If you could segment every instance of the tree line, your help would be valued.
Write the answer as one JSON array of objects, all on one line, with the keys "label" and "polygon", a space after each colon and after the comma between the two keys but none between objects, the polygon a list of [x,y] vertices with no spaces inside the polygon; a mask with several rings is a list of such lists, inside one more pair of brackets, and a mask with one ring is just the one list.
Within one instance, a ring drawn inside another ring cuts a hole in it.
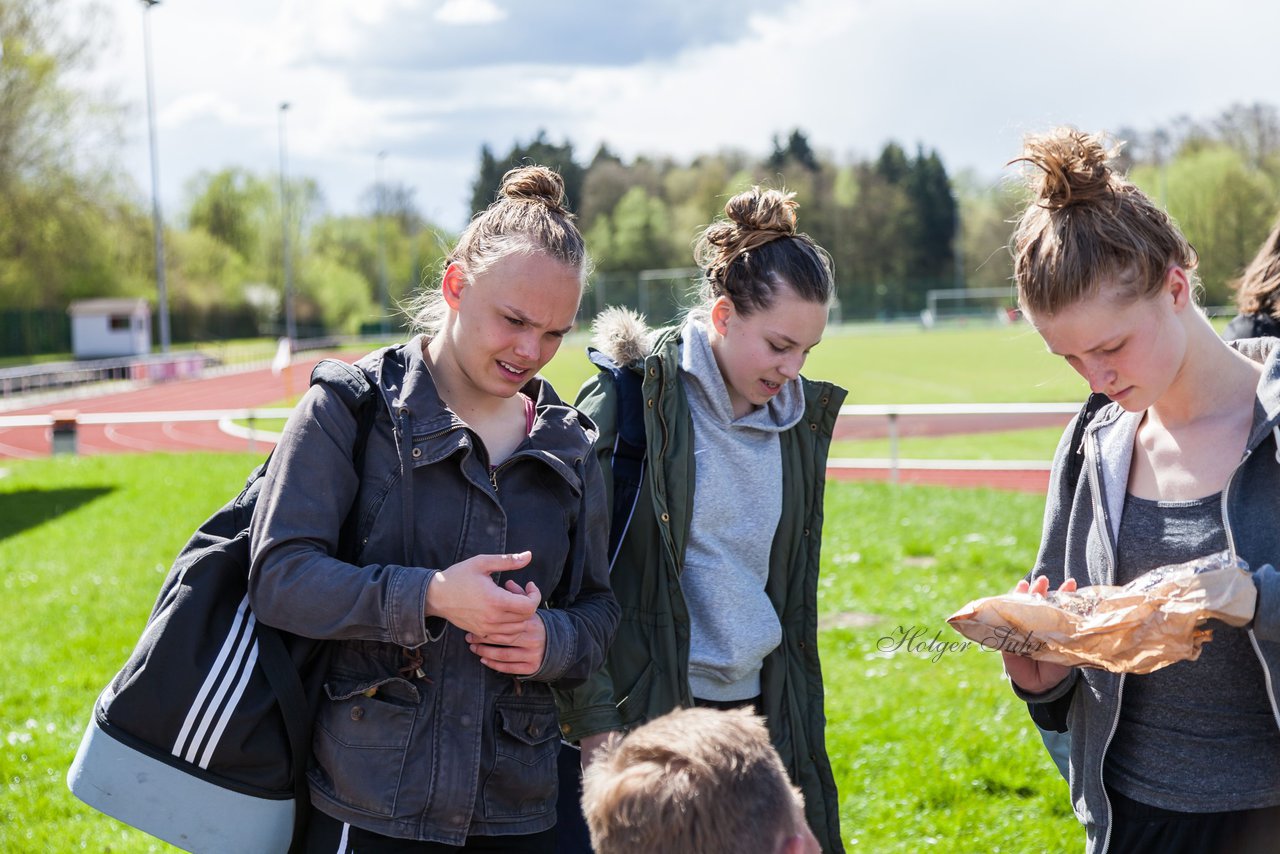
[{"label": "tree line", "polygon": [[[798,128],[775,137],[764,155],[728,149],[685,159],[649,155],[625,159],[603,144],[586,158],[567,139],[556,142],[542,130],[502,152],[482,146],[472,196],[473,211],[492,201],[502,174],[514,165],[532,161],[559,169],[593,257],[598,293],[611,302],[642,303],[641,271],[692,266],[692,240],[735,192],[756,183],[795,191],[800,205],[800,225],[834,257],[841,312],[846,319],[900,316],[920,311],[930,288],[1009,288],[1011,267],[1005,246],[1024,196],[1010,169],[995,182],[972,172],[949,174],[937,149],[889,141],[874,156],[837,158],[818,147]],[[146,196],[123,177],[117,162],[122,106],[74,86],[91,68],[103,30],[86,21],[69,31],[70,0],[0,0],[0,310],[63,316],[71,300],[103,296],[155,297],[153,238]],[[297,177],[288,182],[282,207],[278,176],[230,168],[189,177],[182,206],[166,222],[167,273],[175,341],[257,334],[279,328],[283,295],[282,229],[290,229],[297,322],[303,332],[347,333],[400,325],[396,307],[439,270],[445,248],[455,236],[422,217],[412,185],[396,182],[375,183],[366,190],[355,213],[330,213],[319,178]],[[1280,116],[1271,104],[1235,105],[1206,121],[1181,116],[1153,130],[1117,129],[1130,176],[1166,206],[1200,253],[1205,302],[1229,303],[1230,286],[1280,213]],[[13,323],[0,318],[0,351],[37,353],[40,335],[14,335]]]}]

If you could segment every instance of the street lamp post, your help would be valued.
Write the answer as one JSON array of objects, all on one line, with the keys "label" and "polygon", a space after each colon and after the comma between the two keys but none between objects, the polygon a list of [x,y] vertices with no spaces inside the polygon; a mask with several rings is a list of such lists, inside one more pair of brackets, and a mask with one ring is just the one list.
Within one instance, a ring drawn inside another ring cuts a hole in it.
[{"label": "street lamp post", "polygon": [[161,0],[143,0],[144,45],[148,114],[153,211],[153,225],[154,235],[160,347],[162,353],[167,354],[170,348],[170,322],[167,295],[162,215],[159,194],[159,174],[151,48],[150,11]]},{"label": "street lamp post", "polygon": [[290,106],[288,102],[283,102],[279,105],[278,116],[280,168],[280,182],[282,229],[282,265],[284,284],[285,318],[285,333],[291,347],[295,345],[297,334],[294,307],[289,229],[290,216],[286,169],[285,114]]},{"label": "street lamp post", "polygon": [[387,152],[384,150],[377,153],[376,185],[377,213],[377,233],[379,257],[380,289],[380,305],[379,330],[384,337],[388,332],[389,292],[386,251],[386,241],[384,233],[384,220],[386,215],[385,186],[383,174],[383,165]]}]

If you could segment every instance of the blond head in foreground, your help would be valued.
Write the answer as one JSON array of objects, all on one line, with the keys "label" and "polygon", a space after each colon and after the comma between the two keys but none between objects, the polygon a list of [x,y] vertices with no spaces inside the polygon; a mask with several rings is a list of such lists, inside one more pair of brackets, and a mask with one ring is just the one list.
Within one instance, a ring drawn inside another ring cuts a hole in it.
[{"label": "blond head in foreground", "polygon": [[745,711],[721,711],[697,708],[673,711],[608,744],[584,774],[583,808],[596,854],[740,854],[751,851],[792,854],[816,854],[820,849],[804,818],[802,795],[794,788],[770,740],[763,719]]}]

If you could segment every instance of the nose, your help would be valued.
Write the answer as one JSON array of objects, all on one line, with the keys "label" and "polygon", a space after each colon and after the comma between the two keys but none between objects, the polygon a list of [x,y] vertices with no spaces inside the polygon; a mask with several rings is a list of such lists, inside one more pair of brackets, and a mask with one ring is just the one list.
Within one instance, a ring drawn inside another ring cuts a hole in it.
[{"label": "nose", "polygon": [[798,377],[805,361],[805,354],[801,354],[789,355],[779,364],[778,369],[779,373],[788,380],[793,380]]},{"label": "nose", "polygon": [[1092,392],[1104,392],[1114,384],[1116,377],[1116,372],[1107,365],[1099,361],[1090,361],[1082,366],[1081,372],[1088,382]]},{"label": "nose", "polygon": [[540,352],[539,342],[540,336],[536,330],[530,330],[527,332],[517,337],[514,348],[516,355],[522,359],[532,360],[537,358]]}]

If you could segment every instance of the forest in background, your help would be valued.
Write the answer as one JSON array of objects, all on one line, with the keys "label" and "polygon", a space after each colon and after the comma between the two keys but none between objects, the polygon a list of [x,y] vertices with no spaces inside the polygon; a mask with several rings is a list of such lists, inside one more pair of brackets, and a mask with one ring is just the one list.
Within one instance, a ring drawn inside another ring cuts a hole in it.
[{"label": "forest in background", "polygon": [[[966,172],[949,174],[940,152],[924,143],[888,142],[875,156],[835,156],[797,127],[766,141],[744,140],[742,150],[708,152],[686,161],[655,154],[624,160],[604,145],[588,153],[539,129],[505,150],[487,144],[480,150],[471,208],[479,210],[492,200],[501,175],[513,165],[532,161],[559,169],[595,262],[595,278],[610,302],[637,302],[641,271],[692,266],[692,236],[719,213],[728,197],[756,182],[796,192],[802,227],[834,257],[843,318],[890,318],[919,312],[930,288],[1008,288],[1011,266],[1005,246],[1023,196],[1013,168],[1001,180]],[[61,321],[72,299],[132,295],[155,301],[154,241],[148,195],[119,168],[124,106],[74,86],[92,70],[97,44],[92,20],[67,29],[66,0],[0,0],[0,354],[34,354],[51,348],[44,327]],[[323,176],[296,176],[286,182],[288,221],[283,223],[279,175],[232,168],[189,176],[181,208],[165,212],[166,271],[175,342],[273,333],[279,329],[283,286],[282,232],[288,230],[300,333],[351,333],[400,323],[394,308],[422,284],[437,277],[445,249],[456,236],[424,218],[411,183],[371,183],[356,213],[333,213],[326,205]],[[1274,104],[1229,105],[1214,117],[1175,117],[1157,129],[1114,128],[1130,177],[1169,210],[1202,256],[1200,274],[1209,306],[1231,302],[1230,286],[1280,213],[1280,116]]]}]

